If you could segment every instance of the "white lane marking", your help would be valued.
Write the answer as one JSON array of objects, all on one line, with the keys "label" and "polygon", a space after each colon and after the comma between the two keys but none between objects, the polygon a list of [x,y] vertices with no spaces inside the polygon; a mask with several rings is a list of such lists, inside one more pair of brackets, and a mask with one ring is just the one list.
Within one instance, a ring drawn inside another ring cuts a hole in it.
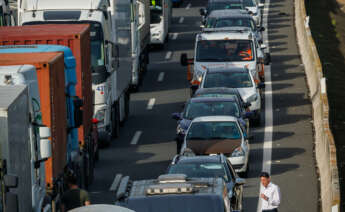
[{"label": "white lane marking", "polygon": [[156,100],[155,98],[151,98],[148,103],[147,108],[147,110],[152,110]]},{"label": "white lane marking", "polygon": [[132,139],[130,144],[132,145],[136,145],[138,142],[142,134],[142,131],[137,131],[134,135]]},{"label": "white lane marking", "polygon": [[[265,67],[265,123],[264,134],[263,155],[262,170],[269,173],[271,172],[272,154],[272,150],[273,128],[273,103],[272,96],[273,90],[272,92],[271,71],[271,65]],[[269,52],[268,29],[268,20],[270,0],[265,0],[265,3],[263,19],[263,25],[266,29],[263,34],[263,38],[265,42],[267,47],[267,51]],[[261,198],[258,198],[258,203],[257,212],[261,212]],[[259,187],[261,192],[262,187],[261,182]]]},{"label": "white lane marking", "polygon": [[183,23],[184,19],[184,17],[180,17],[179,22],[181,25]]},{"label": "white lane marking", "polygon": [[176,40],[178,36],[178,33],[173,33],[172,38],[172,40]]},{"label": "white lane marking", "polygon": [[122,176],[122,174],[117,174],[114,179],[112,185],[110,186],[109,191],[116,191],[120,183]]},{"label": "white lane marking", "polygon": [[172,53],[173,52],[169,51],[166,53],[165,59],[167,60],[171,59]]},{"label": "white lane marking", "polygon": [[189,2],[185,9],[188,10],[189,10],[191,6],[191,2],[190,4]]},{"label": "white lane marking", "polygon": [[161,72],[158,77],[157,81],[160,82],[162,82],[164,79],[165,73],[163,72]]}]

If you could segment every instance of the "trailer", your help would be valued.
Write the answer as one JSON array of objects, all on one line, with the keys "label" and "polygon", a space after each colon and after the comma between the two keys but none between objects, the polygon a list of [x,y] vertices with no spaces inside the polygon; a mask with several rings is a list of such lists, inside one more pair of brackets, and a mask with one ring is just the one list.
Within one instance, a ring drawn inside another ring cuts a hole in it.
[{"label": "trailer", "polygon": [[41,107],[36,70],[34,66],[28,65],[22,65],[18,66],[0,66],[0,123],[1,149],[0,156],[1,166],[0,182],[2,186],[1,192],[1,196],[6,198],[0,199],[0,210],[5,212],[10,211],[22,212],[29,211],[39,212],[42,211],[50,211],[51,205],[47,200],[45,184],[45,169],[44,162],[51,157],[51,141],[47,139],[50,137],[50,129],[42,125],[40,107]]},{"label": "trailer", "polygon": [[159,45],[163,47],[165,42],[169,41],[168,40],[169,27],[170,27],[172,20],[172,4],[171,0],[151,0],[150,12],[151,16],[151,22],[150,26],[151,36],[151,41],[150,43],[154,45]]}]

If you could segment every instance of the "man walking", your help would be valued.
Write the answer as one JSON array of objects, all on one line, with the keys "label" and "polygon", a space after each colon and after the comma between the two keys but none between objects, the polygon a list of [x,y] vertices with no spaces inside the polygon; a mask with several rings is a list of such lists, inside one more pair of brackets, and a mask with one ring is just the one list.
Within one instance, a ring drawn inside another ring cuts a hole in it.
[{"label": "man walking", "polygon": [[69,190],[63,194],[61,202],[61,210],[62,212],[66,212],[75,208],[76,208],[83,206],[91,205],[88,194],[85,190],[79,188],[77,184],[77,179],[75,175],[74,174],[70,174],[67,178],[67,185],[68,183]]},{"label": "man walking", "polygon": [[261,208],[262,212],[278,212],[278,208],[280,204],[280,202],[281,196],[279,187],[271,182],[270,175],[266,172],[262,172],[260,175],[260,179],[261,183],[260,190]]}]

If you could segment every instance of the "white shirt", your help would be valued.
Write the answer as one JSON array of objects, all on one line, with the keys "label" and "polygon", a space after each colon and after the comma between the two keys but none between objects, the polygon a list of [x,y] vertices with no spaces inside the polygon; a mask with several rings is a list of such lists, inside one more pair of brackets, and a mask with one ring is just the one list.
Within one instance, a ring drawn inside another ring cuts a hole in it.
[{"label": "white shirt", "polygon": [[[279,187],[276,185],[272,183],[269,183],[267,187],[265,187],[261,184],[260,192],[261,206],[261,210],[271,210],[279,207],[280,203],[281,196]],[[261,198],[261,194],[264,194],[267,198],[268,196],[268,201],[264,200],[266,199]]]}]

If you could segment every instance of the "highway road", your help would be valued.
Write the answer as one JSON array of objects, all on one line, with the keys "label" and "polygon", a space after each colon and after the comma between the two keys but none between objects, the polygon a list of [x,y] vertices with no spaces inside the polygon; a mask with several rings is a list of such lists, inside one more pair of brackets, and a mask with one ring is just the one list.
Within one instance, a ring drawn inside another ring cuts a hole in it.
[{"label": "highway road", "polygon": [[[314,212],[318,211],[319,198],[318,183],[313,150],[313,135],[311,109],[303,67],[297,47],[294,25],[293,4],[290,0],[265,0],[264,20],[269,49],[272,55],[272,66],[266,66],[266,82],[264,107],[265,111],[262,115],[261,126],[253,129],[254,139],[251,143],[250,169],[244,191],[244,211],[257,211],[259,190],[260,186],[258,176],[262,170],[271,171],[273,182],[279,185],[282,193],[282,200],[280,211],[297,212]],[[92,203],[106,203],[110,204],[114,202],[114,193],[108,190],[117,174],[129,175],[132,180],[155,178],[165,172],[176,151],[176,145],[174,139],[176,128],[176,121],[171,118],[171,113],[180,111],[183,104],[189,97],[189,87],[186,77],[186,68],[179,65],[179,57],[182,52],[187,52],[189,56],[193,57],[194,42],[196,33],[200,31],[200,20],[199,9],[206,6],[207,0],[185,0],[182,6],[173,9],[173,25],[170,30],[169,42],[161,49],[154,49],[150,55],[150,63],[148,71],[138,92],[131,95],[130,117],[121,130],[119,139],[114,139],[110,147],[100,150],[100,160],[96,165],[94,182],[90,188],[90,192]]]}]

